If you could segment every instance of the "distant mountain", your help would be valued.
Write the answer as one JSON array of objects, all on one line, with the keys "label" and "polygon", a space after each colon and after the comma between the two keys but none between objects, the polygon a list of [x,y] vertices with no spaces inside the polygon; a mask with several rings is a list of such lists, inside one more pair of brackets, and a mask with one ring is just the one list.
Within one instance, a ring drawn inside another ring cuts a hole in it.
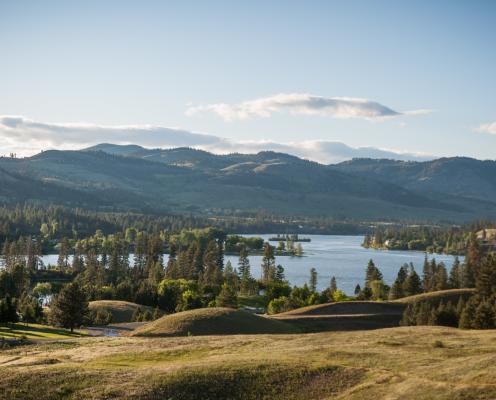
[{"label": "distant mountain", "polygon": [[441,158],[436,160],[423,162],[365,159],[356,159],[331,166],[333,170],[349,173],[371,179],[377,179],[393,183],[414,191],[420,191],[424,193],[433,193],[443,196],[447,195],[477,199],[485,201],[496,202],[496,161],[482,161],[470,158],[459,157]]},{"label": "distant mountain", "polygon": [[[432,176],[441,182],[447,173],[438,171],[428,176],[414,171],[410,165],[423,165],[428,163],[409,163],[385,160],[358,160],[331,166],[327,166],[282,153],[262,152],[255,154],[238,154],[218,155],[188,148],[164,149],[147,149],[133,145],[121,146],[109,144],[103,144],[81,151],[46,151],[30,158],[18,159],[0,158],[0,169],[7,176],[14,176],[15,180],[4,179],[5,200],[53,201],[62,204],[72,204],[77,201],[87,207],[124,211],[185,212],[205,214],[257,212],[261,211],[284,215],[300,215],[363,219],[387,219],[391,218],[456,221],[464,221],[480,217],[496,216],[496,197],[476,196],[476,187],[471,186],[473,195],[469,196],[461,190],[464,182],[457,182],[458,188],[435,190],[441,184],[411,183],[415,178],[422,182]],[[476,179],[478,160],[460,159],[464,162],[474,164],[473,171],[466,179]],[[481,185],[487,181],[478,176]],[[456,162],[447,168],[455,168]]]}]

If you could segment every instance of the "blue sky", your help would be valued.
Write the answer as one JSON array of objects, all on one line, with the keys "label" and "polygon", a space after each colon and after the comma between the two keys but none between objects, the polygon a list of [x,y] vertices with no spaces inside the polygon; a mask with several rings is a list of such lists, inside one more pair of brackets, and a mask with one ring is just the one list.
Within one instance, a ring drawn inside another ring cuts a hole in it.
[{"label": "blue sky", "polygon": [[[146,145],[168,147],[169,136],[154,130],[154,142],[145,137],[150,128],[174,128],[213,135],[225,145],[212,145],[209,150],[227,151],[223,138],[228,138],[228,148],[249,151],[278,144],[288,145],[288,152],[307,142],[306,157],[328,161],[311,153],[321,151],[322,143],[343,143],[352,148],[371,147],[401,152],[444,156],[461,155],[494,159],[496,147],[496,1],[271,1],[182,1],[178,2],[152,1],[0,1],[0,116],[19,116],[20,123],[7,123],[13,119],[0,119],[0,135],[5,149],[27,154],[53,147],[77,148],[96,141],[135,142]],[[394,116],[370,106],[375,104],[395,112]],[[183,144],[196,145],[190,136]],[[81,137],[67,133],[74,128]],[[130,136],[129,126],[138,129]]]}]

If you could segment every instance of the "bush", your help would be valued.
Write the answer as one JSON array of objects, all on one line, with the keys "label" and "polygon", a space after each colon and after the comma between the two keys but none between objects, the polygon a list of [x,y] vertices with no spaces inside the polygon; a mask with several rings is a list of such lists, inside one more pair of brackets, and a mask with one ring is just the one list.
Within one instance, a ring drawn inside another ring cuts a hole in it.
[{"label": "bush", "polygon": [[268,306],[268,314],[276,314],[288,311],[292,309],[293,308],[292,306],[289,298],[285,296],[284,296],[279,297],[279,298],[271,300]]},{"label": "bush", "polygon": [[104,326],[110,324],[112,321],[113,316],[110,312],[104,309],[98,308],[100,309],[90,311],[89,318],[89,322],[91,325],[100,326]]}]

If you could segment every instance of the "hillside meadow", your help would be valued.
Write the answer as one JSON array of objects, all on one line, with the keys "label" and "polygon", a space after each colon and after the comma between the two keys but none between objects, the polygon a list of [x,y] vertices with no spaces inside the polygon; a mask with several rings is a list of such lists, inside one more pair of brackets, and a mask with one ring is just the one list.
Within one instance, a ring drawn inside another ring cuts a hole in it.
[{"label": "hillside meadow", "polygon": [[468,331],[437,327],[402,327],[368,331],[319,333],[313,334],[196,336],[162,338],[123,337],[111,338],[81,338],[14,348],[0,352],[0,398],[5,399],[229,399],[366,399],[374,398],[401,399],[496,399],[496,331]]}]

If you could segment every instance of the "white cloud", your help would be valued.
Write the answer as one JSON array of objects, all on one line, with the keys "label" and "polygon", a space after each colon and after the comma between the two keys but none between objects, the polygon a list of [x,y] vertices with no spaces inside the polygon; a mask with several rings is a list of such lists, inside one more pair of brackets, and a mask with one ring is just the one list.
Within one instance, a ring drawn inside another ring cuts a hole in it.
[{"label": "white cloud", "polygon": [[186,115],[190,116],[205,112],[213,112],[227,121],[247,119],[257,117],[269,117],[275,113],[285,111],[296,114],[329,116],[335,118],[347,119],[351,118],[371,120],[380,120],[405,115],[417,115],[432,112],[428,110],[417,110],[400,112],[374,101],[360,98],[340,97],[325,97],[306,94],[292,93],[294,94],[282,94],[246,101],[236,104],[230,104],[222,103],[189,107],[186,111]]},{"label": "white cloud", "polygon": [[492,134],[496,135],[496,122],[492,122],[492,123],[481,124],[478,128],[474,129],[478,132]]},{"label": "white cloud", "polygon": [[367,147],[354,148],[343,143],[334,141],[312,140],[297,142],[280,143],[272,141],[240,141],[208,134],[192,132],[183,129],[149,125],[102,125],[75,123],[45,123],[17,116],[0,116],[0,155],[15,152],[20,156],[27,156],[37,153],[41,150],[54,149],[65,149],[74,150],[105,142],[117,144],[135,144],[150,148],[157,147],[163,148],[184,147],[192,147],[220,154],[235,152],[246,153],[254,153],[259,151],[268,150],[283,152],[323,163],[334,163],[357,157],[386,158],[391,158],[403,160],[422,160],[434,158],[428,155],[408,153],[400,151]]}]

